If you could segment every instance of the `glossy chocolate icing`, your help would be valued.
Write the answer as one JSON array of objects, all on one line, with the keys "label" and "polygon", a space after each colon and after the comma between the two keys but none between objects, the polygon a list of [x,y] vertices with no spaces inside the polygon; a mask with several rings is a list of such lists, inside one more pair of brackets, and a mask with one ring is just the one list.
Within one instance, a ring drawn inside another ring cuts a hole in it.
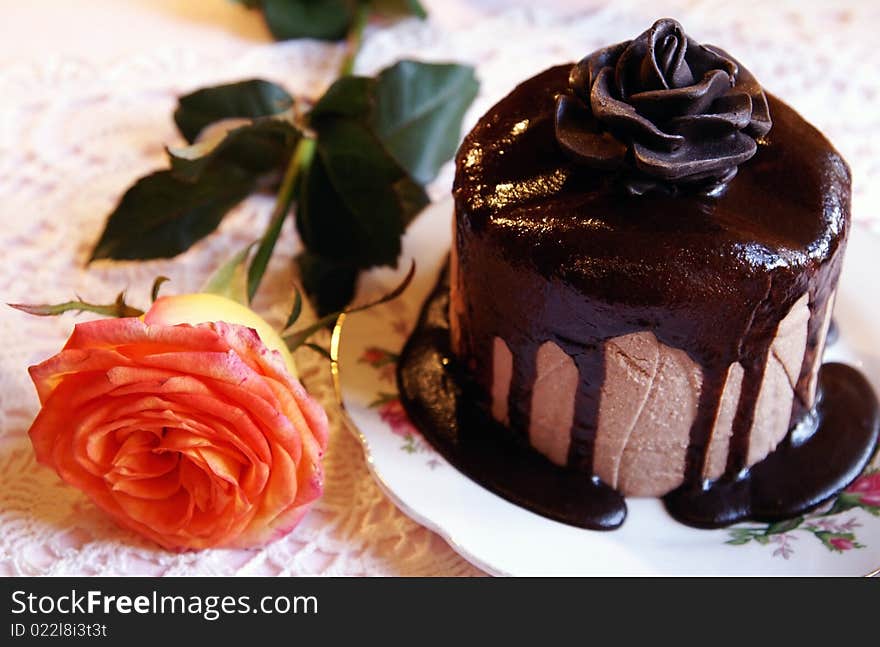
[{"label": "glossy chocolate icing", "polygon": [[635,39],[607,47],[588,55],[570,70],[569,91],[556,98],[555,135],[563,151],[575,161],[594,168],[623,170],[624,185],[634,194],[657,189],[673,193],[681,189],[715,193],[736,175],[738,165],[756,154],[756,138],[766,135],[772,126],[766,98],[760,85],[744,66],[718,47],[699,44],[685,34],[679,22],[663,18]]},{"label": "glossy chocolate icing", "polygon": [[[624,498],[606,485],[576,470],[556,467],[492,418],[472,377],[451,351],[449,328],[449,273],[447,265],[424,305],[419,320],[400,357],[397,369],[401,400],[411,420],[436,449],[458,469],[494,493],[536,513],[561,522],[588,529],[610,530],[621,526],[628,512]],[[668,512],[678,521],[698,527],[717,527],[748,519],[772,522],[796,516],[822,504],[854,480],[870,461],[880,435],[880,412],[872,387],[857,370],[841,364],[824,364],[819,375],[819,399],[814,411],[764,460],[734,480],[720,480],[702,487],[682,488],[664,497]]]},{"label": "glossy chocolate icing", "polygon": [[529,420],[530,390],[535,378],[534,356],[540,343],[551,339],[576,361],[581,379],[576,401],[569,466],[591,474],[600,387],[604,376],[603,344],[607,339],[648,329],[665,345],[685,351],[703,370],[703,386],[687,454],[685,487],[700,487],[709,438],[729,365],[738,361],[744,368],[742,392],[734,421],[725,479],[732,480],[745,468],[755,404],[769,350],[778,323],[802,295],[808,292],[810,312],[806,356],[797,382],[791,420],[797,423],[809,409],[811,369],[818,360],[822,317],[838,279],[849,222],[850,179],[847,165],[821,134],[781,101],[768,94],[774,125],[754,154],[720,195],[629,195],[620,190],[619,174],[578,165],[562,152],[554,136],[555,97],[567,91],[570,64],[552,68],[524,82],[482,118],[459,149],[454,193],[456,208],[455,238],[462,305],[459,348],[454,348],[485,394],[491,386],[491,365],[485,352],[497,335],[509,345],[514,357],[509,412],[511,431],[522,436]]},{"label": "glossy chocolate icing", "polygon": [[673,517],[689,525],[710,528],[723,526],[745,519],[773,522],[791,518],[815,508],[854,481],[869,463],[877,445],[880,422],[877,399],[870,384],[858,370],[844,364],[830,363],[822,366],[819,375],[819,400],[813,413],[805,418],[767,458],[750,468],[747,474],[735,480],[718,481],[705,488],[681,488],[663,498],[667,509]]},{"label": "glossy chocolate icing", "polygon": [[411,420],[423,434],[453,465],[496,494],[546,517],[580,527],[600,530],[620,527],[626,516],[626,505],[623,497],[611,488],[574,470],[560,469],[516,437],[489,415],[479,387],[451,352],[449,334],[449,273],[447,264],[436,286],[424,305],[415,331],[408,341],[398,363],[398,382],[402,402]]}]

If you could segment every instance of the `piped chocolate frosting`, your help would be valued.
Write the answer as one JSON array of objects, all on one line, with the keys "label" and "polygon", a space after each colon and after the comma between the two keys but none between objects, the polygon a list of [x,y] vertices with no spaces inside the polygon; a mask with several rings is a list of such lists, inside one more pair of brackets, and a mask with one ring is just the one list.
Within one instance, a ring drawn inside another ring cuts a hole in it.
[{"label": "piped chocolate frosting", "polygon": [[675,192],[684,188],[711,194],[720,191],[736,174],[738,165],[753,157],[757,150],[756,140],[772,128],[767,101],[760,85],[745,67],[719,48],[694,42],[674,19],[661,19],[637,38],[601,49],[580,60],[570,71],[569,90],[556,98],[555,135],[563,151],[577,162],[594,168],[619,171],[625,187],[636,195],[652,190]]}]

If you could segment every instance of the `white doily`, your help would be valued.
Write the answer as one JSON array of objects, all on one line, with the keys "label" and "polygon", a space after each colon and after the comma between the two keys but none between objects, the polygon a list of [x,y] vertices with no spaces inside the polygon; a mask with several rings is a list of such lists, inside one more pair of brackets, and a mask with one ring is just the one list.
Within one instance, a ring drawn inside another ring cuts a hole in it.
[{"label": "white doily", "polygon": [[[131,302],[146,306],[153,277],[163,274],[173,278],[166,291],[195,291],[217,263],[260,234],[272,208],[271,196],[250,197],[225,220],[218,232],[173,261],[84,265],[90,247],[122,191],[137,177],[165,164],[162,145],[178,141],[170,116],[178,94],[209,84],[256,76],[277,80],[297,94],[318,96],[333,77],[341,55],[336,46],[311,42],[255,45],[232,39],[221,55],[169,44],[147,54],[97,64],[55,59],[7,64],[0,72],[0,300],[7,302],[62,302],[75,293],[91,300],[107,300],[127,286]],[[479,574],[434,534],[409,520],[385,498],[366,470],[358,443],[340,426],[324,364],[308,350],[298,358],[307,385],[326,405],[333,420],[325,496],[292,534],[260,550],[168,553],[117,527],[83,496],[34,462],[26,432],[39,405],[25,368],[55,353],[69,334],[75,318],[37,319],[1,307],[0,322],[0,574],[370,574],[441,575]],[[474,11],[470,21],[454,27],[454,20],[409,21],[369,34],[356,69],[368,74],[402,57],[472,62],[482,82],[480,96],[468,115],[467,126],[522,78],[553,64],[574,60],[599,46],[633,36],[662,14],[678,17],[693,36],[734,52],[765,84],[826,133],[853,166],[855,220],[880,224],[880,158],[870,154],[880,148],[880,85],[873,32],[880,19],[880,5],[867,2],[718,3],[697,1],[631,3],[591,2],[580,13],[514,9],[498,13]],[[296,236],[289,221],[255,308],[280,323],[289,304]],[[449,165],[430,188],[434,197],[448,192],[453,171]]]}]

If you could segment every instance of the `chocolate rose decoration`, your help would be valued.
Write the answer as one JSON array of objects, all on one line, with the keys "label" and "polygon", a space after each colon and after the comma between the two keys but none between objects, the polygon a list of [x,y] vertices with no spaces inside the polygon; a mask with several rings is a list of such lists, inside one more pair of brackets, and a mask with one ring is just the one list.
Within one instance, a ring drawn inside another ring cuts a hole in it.
[{"label": "chocolate rose decoration", "polygon": [[691,40],[677,21],[663,18],[635,39],[599,50],[574,65],[570,77],[570,93],[557,98],[556,138],[566,153],[581,164],[598,168],[623,170],[627,188],[638,195],[654,188],[674,192],[686,187],[710,193],[716,192],[736,175],[738,165],[752,157],[757,149],[756,139],[769,131],[771,124],[766,98],[755,78],[723,50]]}]

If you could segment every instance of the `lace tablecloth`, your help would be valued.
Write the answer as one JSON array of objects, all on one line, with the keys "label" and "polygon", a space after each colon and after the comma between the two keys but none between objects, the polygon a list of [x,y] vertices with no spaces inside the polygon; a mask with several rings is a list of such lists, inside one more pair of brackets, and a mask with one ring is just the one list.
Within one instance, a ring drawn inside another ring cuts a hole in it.
[{"label": "lace tablecloth", "polygon": [[[279,81],[298,94],[316,96],[328,85],[342,56],[339,47],[313,42],[270,44],[257,17],[220,2],[187,3],[159,0],[126,3],[123,16],[113,14],[123,3],[85,0],[47,20],[48,2],[0,4],[9,36],[0,47],[0,300],[7,302],[64,301],[75,293],[92,300],[109,299],[126,286],[131,300],[146,306],[151,279],[163,273],[173,279],[167,289],[182,292],[197,289],[214,265],[261,232],[273,205],[269,196],[250,197],[225,220],[217,233],[174,261],[83,266],[108,212],[133,179],[164,164],[163,144],[178,141],[170,116],[178,94],[208,84],[259,76]],[[880,145],[880,80],[874,31],[880,22],[880,4],[871,2],[713,2],[696,0],[669,2],[560,2],[555,8],[529,9],[498,2],[435,1],[427,3],[433,18],[426,23],[410,20],[369,33],[356,69],[368,74],[402,57],[473,62],[482,82],[480,96],[467,117],[467,126],[520,79],[553,64],[575,59],[601,45],[632,37],[662,14],[679,18],[692,35],[735,53],[771,91],[783,97],[829,136],[850,162],[854,177],[854,219],[875,227],[880,223]],[[298,357],[306,383],[327,406],[333,423],[325,495],[294,533],[262,549],[168,553],[117,527],[85,498],[35,462],[25,433],[39,405],[25,368],[56,352],[73,327],[73,316],[40,320],[0,307],[0,574],[321,574],[456,575],[479,574],[440,539],[399,512],[369,477],[358,443],[341,426],[323,364],[314,354]],[[288,225],[255,307],[280,322],[287,306],[296,236]],[[434,198],[450,191],[452,169],[448,166],[430,188]]]}]

